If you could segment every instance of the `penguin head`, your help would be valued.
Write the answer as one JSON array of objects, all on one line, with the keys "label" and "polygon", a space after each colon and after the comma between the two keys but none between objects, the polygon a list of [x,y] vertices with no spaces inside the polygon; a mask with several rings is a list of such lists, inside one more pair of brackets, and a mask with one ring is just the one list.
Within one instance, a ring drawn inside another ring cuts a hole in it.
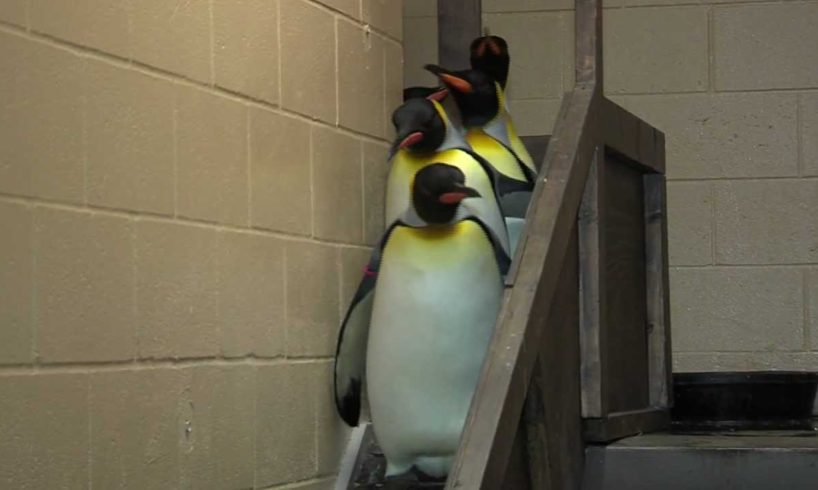
[{"label": "penguin head", "polygon": [[441,146],[445,139],[446,133],[446,124],[432,101],[427,98],[410,98],[394,111],[392,115],[392,121],[396,131],[396,137],[389,153],[390,160],[398,150],[405,149],[417,153],[431,153]]},{"label": "penguin head", "polygon": [[444,87],[430,87],[414,86],[403,89],[403,101],[405,102],[414,98],[425,98],[431,100],[435,100],[439,102],[445,99],[448,94],[448,90]]},{"label": "penguin head", "polygon": [[507,42],[502,37],[490,35],[486,35],[475,39],[471,44],[470,49],[470,57],[471,67],[484,72],[488,74],[493,78],[504,88],[508,77],[510,59]]},{"label": "penguin head", "polygon": [[412,203],[419,217],[430,224],[447,224],[454,218],[461,203],[465,198],[481,197],[478,191],[465,185],[465,176],[461,170],[451,165],[440,163],[433,163],[423,168],[415,174],[412,186]]},{"label": "penguin head", "polygon": [[483,126],[496,117],[500,111],[500,87],[491,76],[482,71],[473,69],[458,71],[451,71],[436,65],[425,65],[426,69],[436,75],[449,90],[456,102],[463,120],[463,124],[467,127],[478,127]]}]

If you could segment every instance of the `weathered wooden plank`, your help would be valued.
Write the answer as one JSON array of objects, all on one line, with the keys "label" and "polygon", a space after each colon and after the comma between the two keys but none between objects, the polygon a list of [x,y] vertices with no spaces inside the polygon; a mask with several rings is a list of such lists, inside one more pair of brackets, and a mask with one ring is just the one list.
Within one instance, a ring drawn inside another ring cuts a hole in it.
[{"label": "weathered wooden plank", "polygon": [[367,455],[366,449],[369,445],[369,439],[374,440],[374,435],[370,424],[363,424],[352,429],[350,435],[344,455],[340,465],[334,488],[336,490],[345,490],[354,489],[354,483],[356,479],[356,472],[358,471]]},{"label": "weathered wooden plank", "polygon": [[[506,287],[512,287],[516,279],[520,261],[517,258],[525,248],[525,243],[529,235],[524,231],[519,238],[516,254],[512,261],[509,272],[506,276],[505,283]],[[563,98],[557,120],[557,122],[566,120],[568,116],[568,112],[571,105],[571,93],[567,93]],[[541,163],[537,164],[539,175],[547,175],[548,167],[546,163],[547,152],[548,146],[554,142],[554,135],[550,135],[548,144],[545,148]],[[536,196],[543,189],[538,184],[535,188],[526,213],[527,218],[532,216],[532,208],[537,202]],[[526,223],[530,223],[529,219]]]},{"label": "weathered wooden plank", "polygon": [[606,159],[604,202],[600,205],[605,208],[605,261],[601,264],[607,301],[603,312],[605,333],[607,340],[602,368],[606,375],[603,396],[606,400],[606,412],[619,412],[640,409],[649,406],[648,383],[647,312],[646,307],[644,201],[643,180],[641,171],[622,162],[609,154]]},{"label": "weathered wooden plank", "polygon": [[524,424],[519,424],[514,440],[505,477],[501,489],[506,490],[532,490],[539,487],[532,486],[529,474],[529,460],[528,445],[526,427]]},{"label": "weathered wooden plank", "polygon": [[603,57],[602,28],[602,0],[575,0],[575,7],[576,58],[575,63],[576,81],[577,85],[595,86],[598,91],[603,92]]},{"label": "weathered wooden plank", "polygon": [[604,327],[604,313],[606,309],[605,281],[602,275],[604,271],[605,233],[601,232],[605,227],[605,208],[600,204],[605,202],[603,185],[605,168],[605,156],[604,147],[598,145],[591,165],[578,218],[578,229],[580,262],[579,287],[580,311],[581,389],[582,411],[583,417],[600,417],[607,413],[606,398],[601,395],[604,391],[606,372],[603,368],[607,342],[607,331]]},{"label": "weathered wooden plank", "polygon": [[602,101],[603,135],[606,146],[611,150],[624,156],[647,172],[665,173],[664,146],[664,134],[649,124],[607,98]]},{"label": "weathered wooden plank", "polygon": [[469,65],[469,52],[470,44],[473,40],[481,35],[481,0],[442,0],[437,2],[438,6],[438,63],[442,66],[452,69],[466,69]]},{"label": "weathered wooden plank", "polygon": [[672,402],[672,361],[670,327],[667,232],[666,185],[665,176],[661,174],[644,174],[645,202],[646,291],[648,334],[648,359],[650,404],[655,407],[669,407]]},{"label": "weathered wooden plank", "polygon": [[[544,387],[542,359],[538,358],[536,365],[533,371],[531,380],[522,415],[521,426],[524,426],[527,444],[528,464],[531,488],[540,490],[547,487],[547,482],[550,476],[550,468],[548,464],[548,447],[547,442],[551,436],[546,423],[544,404]],[[511,464],[507,472],[512,471]]]},{"label": "weathered wooden plank", "polygon": [[545,330],[542,341],[541,352],[534,369],[522,419],[527,428],[531,482],[534,489],[578,489],[581,475],[584,450],[580,412],[579,375],[580,354],[579,349],[579,299],[575,289],[578,285],[578,243],[574,238],[567,252],[560,278],[560,288],[553,300],[554,306],[543,326]]},{"label": "weathered wooden plank", "polygon": [[514,287],[506,291],[498,323],[471,407],[459,448],[447,485],[448,489],[495,489],[501,486],[543,331],[543,322],[549,315],[569,243],[573,238],[575,221],[598,135],[594,110],[600,94],[593,89],[580,88],[571,93],[564,120],[559,121],[546,154],[546,176],[540,175],[534,193],[524,245]]},{"label": "weathered wooden plank", "polygon": [[579,284],[578,234],[574,232],[564,259],[563,268],[559,278],[559,288],[552,301],[553,306],[545,323],[538,366],[541,370],[543,413],[548,436],[544,441],[546,448],[546,463],[549,470],[546,485],[536,488],[545,489],[579,490],[583,467],[584,443],[582,431],[580,386],[579,297],[577,293]]},{"label": "weathered wooden plank", "polygon": [[585,419],[583,423],[583,429],[585,440],[589,442],[608,442],[639,433],[651,432],[665,428],[670,424],[669,410],[662,408],[648,408],[643,410],[613,413],[603,418]]}]

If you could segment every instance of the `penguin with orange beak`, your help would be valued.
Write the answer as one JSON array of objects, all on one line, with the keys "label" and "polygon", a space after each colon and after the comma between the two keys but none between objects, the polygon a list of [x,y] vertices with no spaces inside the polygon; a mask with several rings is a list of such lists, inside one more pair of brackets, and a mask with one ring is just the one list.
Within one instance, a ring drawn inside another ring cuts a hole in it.
[{"label": "penguin with orange beak", "polygon": [[458,108],[465,131],[466,142],[473,151],[492,166],[502,176],[524,187],[521,191],[503,195],[501,204],[509,232],[512,253],[516,248],[516,244],[524,224],[524,218],[536,178],[537,171],[532,159],[517,133],[508,109],[504,92],[499,82],[486,72],[473,69],[458,71],[453,71],[434,65],[426,65],[426,69],[436,75],[448,89]]},{"label": "penguin with orange beak", "polygon": [[475,39],[470,46],[470,62],[473,69],[480,70],[489,75],[505,89],[508,78],[510,59],[507,42],[502,37],[490,35],[486,35]]},{"label": "penguin with orange beak", "polygon": [[[478,204],[487,197],[468,183],[468,177],[456,166],[434,162],[424,167],[406,184],[412,196],[404,214],[390,227],[378,245],[344,321],[338,340],[334,377],[336,406],[341,417],[350,425],[357,425],[361,419],[362,387],[366,384],[372,427],[387,461],[386,478],[414,475],[419,479],[438,480],[444,478],[450,470],[501,305],[504,276],[510,261],[489,225],[478,217],[483,211]],[[371,316],[362,316],[361,311],[368,301]]]},{"label": "penguin with orange beak", "polygon": [[411,98],[394,111],[392,120],[397,134],[388,155],[391,165],[387,178],[385,208],[385,224],[387,228],[406,210],[410,203],[410,184],[418,171],[433,163],[447,164],[458,168],[465,176],[466,184],[479,192],[484,198],[474,203],[479,216],[499,239],[507,253],[511,253],[505,222],[499,204],[499,191],[506,186],[498,185],[499,174],[483,160],[474,154],[465,139],[462,130],[452,121],[440,102],[433,96],[426,98]]}]

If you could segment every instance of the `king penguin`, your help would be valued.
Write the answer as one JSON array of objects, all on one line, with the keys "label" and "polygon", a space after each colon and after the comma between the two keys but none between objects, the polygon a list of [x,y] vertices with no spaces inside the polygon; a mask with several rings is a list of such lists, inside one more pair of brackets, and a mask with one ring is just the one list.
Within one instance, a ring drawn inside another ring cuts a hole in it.
[{"label": "king penguin", "polygon": [[410,205],[410,184],[419,170],[432,163],[445,163],[459,168],[466,175],[466,183],[479,191],[484,198],[473,205],[479,208],[481,218],[500,239],[507,252],[511,253],[506,226],[498,200],[503,192],[516,190],[514,181],[505,178],[472,151],[458,126],[453,123],[439,101],[432,97],[424,98],[411,98],[393,112],[392,120],[397,134],[389,153],[390,168],[387,178],[385,208],[385,224],[388,228]]},{"label": "king penguin", "polygon": [[485,35],[474,40],[470,46],[470,62],[473,69],[479,70],[491,76],[495,81],[499,83],[501,88],[505,90],[509,73],[510,57],[507,42],[502,37],[491,35]]},{"label": "king penguin", "polygon": [[[370,411],[374,432],[387,461],[387,477],[416,470],[433,478],[444,478],[449,472],[501,304],[502,280],[510,261],[494,232],[476,215],[480,212],[472,206],[483,198],[477,190],[466,185],[466,176],[459,168],[434,162],[420,170],[411,184],[411,204],[401,218],[387,230],[366,270],[355,298],[374,297],[370,325],[345,321],[339,339],[335,372],[336,402],[340,413],[347,422],[358,422],[364,361]],[[347,320],[353,317],[360,302],[353,300]]]},{"label": "king penguin", "polygon": [[438,76],[441,81],[449,90],[457,104],[466,133],[467,142],[474,152],[487,161],[502,175],[519,183],[525,187],[519,192],[511,193],[502,197],[501,205],[508,229],[512,255],[524,225],[524,218],[536,178],[536,168],[530,155],[518,135],[508,110],[503,89],[490,75],[482,71],[473,69],[458,71],[451,71],[435,65],[426,65],[426,69]]}]

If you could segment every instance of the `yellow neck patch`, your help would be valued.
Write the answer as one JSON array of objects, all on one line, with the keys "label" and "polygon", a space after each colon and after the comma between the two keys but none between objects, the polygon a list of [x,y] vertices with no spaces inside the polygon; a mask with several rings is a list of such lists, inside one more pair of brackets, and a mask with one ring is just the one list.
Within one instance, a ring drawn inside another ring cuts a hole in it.
[{"label": "yellow neck patch", "polygon": [[492,137],[487,134],[480,128],[473,128],[468,130],[467,135],[467,141],[475,152],[491,164],[497,171],[506,176],[516,180],[525,181],[526,177],[520,167],[514,154]]}]

